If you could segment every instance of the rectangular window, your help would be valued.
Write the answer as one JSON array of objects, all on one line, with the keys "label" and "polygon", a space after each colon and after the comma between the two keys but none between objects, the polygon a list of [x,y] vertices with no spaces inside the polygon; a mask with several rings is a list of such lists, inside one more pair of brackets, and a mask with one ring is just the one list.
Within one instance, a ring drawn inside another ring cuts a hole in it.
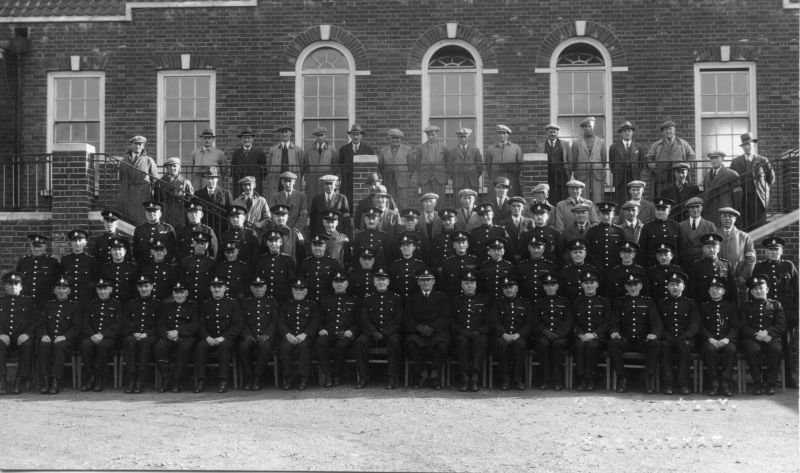
[{"label": "rectangular window", "polygon": [[165,157],[179,156],[185,165],[190,165],[191,152],[198,146],[199,135],[204,128],[214,128],[215,98],[215,75],[213,71],[171,71],[159,73],[158,90],[158,113],[159,121],[157,141],[159,145],[158,162],[163,163]]},{"label": "rectangular window", "polygon": [[606,125],[605,108],[605,90],[604,77],[606,72],[602,69],[590,71],[584,70],[558,70],[557,75],[557,123],[562,127],[559,136],[569,140],[582,136],[582,131],[579,125],[582,120],[588,116],[596,117],[595,130],[596,135],[604,138]]},{"label": "rectangular window", "polygon": [[87,143],[94,146],[96,152],[102,152],[103,144],[104,92],[104,72],[62,72],[49,74],[49,89],[48,118],[50,122],[48,133],[48,151],[52,150],[54,144],[77,143]]},{"label": "rectangular window", "polygon": [[697,108],[700,121],[700,135],[696,152],[699,157],[711,151],[720,150],[726,153],[728,162],[742,151],[738,148],[740,134],[754,130],[755,106],[755,92],[754,67],[732,68],[729,62],[723,67],[716,68],[701,65],[696,74],[696,83],[698,99]]},{"label": "rectangular window", "polygon": [[[440,127],[439,138],[448,147],[456,146],[457,142],[456,131],[460,128],[465,127],[476,131],[476,72],[437,72],[431,71],[429,75],[430,87],[430,124]],[[470,141],[475,145],[476,132],[470,136]]]},{"label": "rectangular window", "polygon": [[334,147],[338,148],[348,142],[349,102],[349,75],[332,75],[303,75],[303,141],[302,146],[306,149],[310,148],[315,140],[313,133],[315,129],[321,126],[328,129],[328,139]]}]

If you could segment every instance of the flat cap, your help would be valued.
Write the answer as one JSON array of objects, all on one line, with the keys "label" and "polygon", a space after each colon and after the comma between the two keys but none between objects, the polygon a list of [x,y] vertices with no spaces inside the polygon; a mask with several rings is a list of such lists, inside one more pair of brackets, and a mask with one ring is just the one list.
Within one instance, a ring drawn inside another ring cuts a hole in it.
[{"label": "flat cap", "polygon": [[522,205],[526,205],[526,201],[523,197],[519,196],[514,196],[509,199],[509,205],[517,203]]},{"label": "flat cap", "polygon": [[735,209],[731,207],[723,207],[719,209],[718,208],[718,213],[723,214],[729,214],[734,216],[738,218],[741,215],[740,212]]},{"label": "flat cap", "polygon": [[641,204],[637,201],[627,201],[622,205],[621,210],[624,210],[634,208],[639,208]]},{"label": "flat cap", "polygon": [[422,201],[430,199],[438,200],[440,198],[438,194],[431,192],[429,192],[424,194],[420,197],[420,201]]},{"label": "flat cap", "polygon": [[672,127],[676,127],[676,125],[674,121],[670,120],[666,120],[660,125],[660,129],[662,130],[665,128]]},{"label": "flat cap", "polygon": [[561,129],[559,125],[555,123],[551,122],[546,125],[544,129],[547,130],[552,129],[559,130]]},{"label": "flat cap", "polygon": [[570,179],[566,184],[567,187],[576,187],[585,188],[585,183],[582,182],[576,179],[573,174]]},{"label": "flat cap", "polygon": [[641,188],[645,188],[647,185],[644,181],[638,180],[634,180],[629,182],[628,182],[626,187],[628,188],[628,189],[637,187]]},{"label": "flat cap", "polygon": [[503,176],[498,176],[494,181],[494,185],[497,186],[502,186],[508,188],[510,188],[510,181],[507,177]]},{"label": "flat cap", "polygon": [[512,130],[507,126],[502,124],[498,124],[496,127],[497,132],[500,133],[505,133],[512,134]]},{"label": "flat cap", "polygon": [[238,181],[239,186],[240,185],[249,183],[255,187],[256,181],[255,177],[251,176],[246,176],[242,178]]},{"label": "flat cap", "polygon": [[177,165],[181,165],[181,159],[178,157],[170,157],[164,161],[164,166]]},{"label": "flat cap", "polygon": [[672,166],[672,170],[689,170],[690,168],[689,164],[685,162],[677,162]]},{"label": "flat cap", "polygon": [[205,129],[200,133],[199,137],[214,137],[216,136],[213,131],[212,129],[208,128],[206,129]]},{"label": "flat cap", "polygon": [[436,132],[440,131],[440,127],[434,125],[430,125],[423,130],[426,133],[432,132]]},{"label": "flat cap", "polygon": [[329,174],[328,175],[324,175],[318,179],[319,181],[324,182],[335,182],[339,180],[338,176]]},{"label": "flat cap", "polygon": [[286,171],[282,173],[278,176],[282,179],[291,179],[295,180],[299,177],[294,173],[290,171]]},{"label": "flat cap", "polygon": [[469,136],[472,134],[473,130],[469,128],[463,127],[456,131],[456,135],[459,136]]},{"label": "flat cap", "polygon": [[548,195],[550,188],[549,184],[541,183],[539,184],[538,184],[532,189],[532,193],[542,192]]},{"label": "flat cap", "polygon": [[575,205],[574,205],[571,210],[572,213],[582,212],[584,211],[589,212],[591,209],[589,205],[585,203],[579,203]]},{"label": "flat cap", "polygon": [[313,132],[312,134],[316,136],[320,136],[325,135],[329,132],[328,131],[326,127],[317,127]]},{"label": "flat cap", "polygon": [[146,143],[147,139],[143,136],[139,135],[135,135],[129,139],[129,143]]},{"label": "flat cap", "polygon": [[714,157],[725,158],[727,154],[723,151],[717,150],[715,150],[710,152],[706,155],[709,159]]},{"label": "flat cap", "polygon": [[596,122],[596,118],[594,116],[590,116],[585,118],[580,122],[579,126],[582,127],[590,123],[592,123]]},{"label": "flat cap", "polygon": [[461,189],[458,193],[458,197],[460,198],[464,196],[472,196],[477,197],[477,195],[478,195],[476,191],[471,189]]},{"label": "flat cap", "polygon": [[700,197],[696,196],[687,200],[685,204],[684,203],[685,207],[703,206],[704,204],[704,200]]},{"label": "flat cap", "polygon": [[387,131],[387,135],[390,137],[402,138],[404,135],[403,131],[397,128],[392,128]]}]

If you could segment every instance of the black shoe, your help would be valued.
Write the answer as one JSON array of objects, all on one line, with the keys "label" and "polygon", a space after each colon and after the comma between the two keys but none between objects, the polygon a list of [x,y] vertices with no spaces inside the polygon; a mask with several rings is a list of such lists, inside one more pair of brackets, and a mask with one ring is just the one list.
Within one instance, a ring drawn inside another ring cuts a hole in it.
[{"label": "black shoe", "polygon": [[258,377],[257,377],[253,379],[251,384],[250,387],[252,391],[259,391],[261,390],[260,381]]},{"label": "black shoe", "polygon": [[133,381],[131,381],[124,391],[125,394],[129,394],[133,393],[135,389],[135,385]]},{"label": "black shoe", "polygon": [[286,390],[291,390],[293,387],[291,382],[289,379],[285,379],[283,385],[283,389]]},{"label": "black shoe", "polygon": [[24,382],[20,377],[15,378],[15,379],[13,387],[11,393],[16,395],[17,394],[21,394],[22,390],[23,391],[22,387]]},{"label": "black shoe", "polygon": [[88,381],[82,386],[80,390],[83,392],[92,391],[94,388],[95,383],[95,379],[94,377],[90,377]]},{"label": "black shoe", "polygon": [[49,390],[48,377],[43,377],[45,378],[41,378],[40,385],[40,393],[43,394],[49,394]]},{"label": "black shoe", "polygon": [[330,375],[324,375],[324,387],[329,388],[333,387],[333,383],[332,379]]},{"label": "black shoe", "polygon": [[578,391],[586,391],[587,387],[587,385],[585,380],[581,380],[576,389]]},{"label": "black shoe", "polygon": [[788,375],[786,382],[786,388],[791,389],[798,389],[798,384],[796,380],[792,377]]},{"label": "black shoe", "polygon": [[177,382],[172,388],[171,392],[174,393],[181,393],[183,390],[182,384],[179,382]]},{"label": "black shoe", "polygon": [[307,386],[307,381],[305,378],[301,378],[300,382],[298,386],[298,390],[305,390]]},{"label": "black shoe", "polygon": [[143,384],[141,381],[137,381],[134,386],[134,394],[141,394],[143,391]]},{"label": "black shoe", "polygon": [[168,389],[169,381],[167,378],[163,377],[160,380],[160,382],[155,390],[159,393],[165,393]]},{"label": "black shoe", "polygon": [[7,393],[5,385],[5,381],[4,379],[0,379],[0,395],[6,395]]},{"label": "black shoe", "polygon": [[709,391],[708,395],[713,397],[718,395],[719,391],[718,383],[713,381],[711,389]]},{"label": "black shoe", "polygon": [[220,380],[218,389],[218,393],[226,393],[227,391],[227,380]]},{"label": "black shoe", "polygon": [[479,390],[478,384],[477,381],[471,381],[470,384],[470,391],[473,392],[478,392]]},{"label": "black shoe", "polygon": [[732,391],[727,383],[723,383],[721,386],[721,389],[723,396],[728,397],[732,397],[733,395]]},{"label": "black shoe", "polygon": [[198,381],[197,379],[195,386],[194,393],[201,393],[205,391],[204,379],[199,379]]},{"label": "black shoe", "polygon": [[515,387],[517,390],[524,391],[526,388],[526,386],[524,382],[518,379],[516,379],[514,385],[515,383]]},{"label": "black shoe", "polygon": [[[355,386],[356,389],[363,389],[367,386],[367,381],[363,378],[362,378],[357,381],[357,382]],[[386,389],[391,389],[390,385],[391,384],[387,382]]]},{"label": "black shoe", "polygon": [[333,386],[336,387],[341,385],[342,383],[342,379],[339,377],[335,376],[333,379]]},{"label": "black shoe", "polygon": [[645,390],[646,394],[654,394],[655,390],[655,376],[653,375],[646,375],[645,386]]},{"label": "black shoe", "polygon": [[510,387],[510,382],[508,381],[504,381],[502,384],[500,389],[504,391],[507,391]]},{"label": "black shoe", "polygon": [[586,384],[586,391],[592,392],[595,388],[594,383],[594,381],[588,381]]},{"label": "black shoe", "polygon": [[673,393],[673,389],[672,387],[668,385],[665,389],[664,392],[665,395],[672,395]]},{"label": "black shoe", "polygon": [[94,392],[102,392],[104,389],[104,379],[102,378],[97,378],[97,379],[94,386]]},{"label": "black shoe", "polygon": [[681,386],[680,387],[680,393],[683,395],[688,395],[692,393],[688,387],[688,386],[683,385]]},{"label": "black shoe", "polygon": [[768,395],[775,395],[775,386],[771,384],[770,384],[766,386],[765,393]]},{"label": "black shoe", "polygon": [[49,390],[49,394],[54,395],[59,393],[60,391],[60,385],[59,387],[60,382],[58,378],[53,377],[51,380]]},{"label": "black shoe", "polygon": [[459,391],[464,392],[468,391],[470,388],[470,382],[468,379],[464,378],[461,383],[460,388],[459,386]]},{"label": "black shoe", "polygon": [[763,393],[763,389],[761,384],[756,384],[753,388],[752,394],[755,395],[762,395]]},{"label": "black shoe", "polygon": [[626,388],[626,380],[624,377],[619,380],[617,391],[619,393],[626,393],[627,389]]},{"label": "black shoe", "polygon": [[438,376],[433,376],[431,379],[432,387],[434,390],[438,390],[442,389],[442,382],[440,377]]},{"label": "black shoe", "polygon": [[545,381],[545,382],[540,383],[538,387],[539,390],[546,390],[550,389],[551,386],[550,383],[549,383]]},{"label": "black shoe", "polygon": [[[391,390],[395,389],[397,387],[396,378],[391,376],[387,378],[386,389]],[[366,379],[362,379],[362,382],[366,387],[367,381]]]},{"label": "black shoe", "polygon": [[553,389],[555,391],[561,391],[565,388],[564,387],[563,383],[558,382],[554,384]]},{"label": "black shoe", "polygon": [[246,390],[252,390],[252,386],[254,382],[254,378],[249,379],[251,380],[245,382],[241,388],[241,389]]}]

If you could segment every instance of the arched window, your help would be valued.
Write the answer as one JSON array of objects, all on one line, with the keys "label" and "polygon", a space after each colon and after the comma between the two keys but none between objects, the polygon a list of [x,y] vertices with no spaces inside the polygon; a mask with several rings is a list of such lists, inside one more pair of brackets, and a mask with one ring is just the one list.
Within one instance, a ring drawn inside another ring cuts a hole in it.
[{"label": "arched window", "polygon": [[580,122],[587,116],[593,116],[597,119],[595,127],[595,134],[606,139],[610,133],[611,96],[611,67],[609,55],[602,45],[586,38],[566,42],[554,51],[552,62],[555,73],[551,75],[552,96],[554,103],[552,117],[561,127],[560,136],[570,139],[581,136]]},{"label": "arched window", "polygon": [[355,93],[354,60],[350,52],[338,43],[330,42],[321,42],[307,47],[298,58],[298,65],[296,91],[296,116],[297,142],[307,149],[314,141],[313,131],[320,126],[327,128],[329,139],[336,148],[348,142],[347,131],[353,120],[355,107],[354,102]]},{"label": "arched window", "polygon": [[466,43],[459,41],[442,41],[431,47],[423,59],[422,70],[423,75],[422,112],[423,128],[429,124],[437,126],[441,129],[439,137],[448,146],[454,146],[457,141],[455,131],[462,127],[473,129],[470,141],[482,148],[482,97],[481,62],[476,50]]}]

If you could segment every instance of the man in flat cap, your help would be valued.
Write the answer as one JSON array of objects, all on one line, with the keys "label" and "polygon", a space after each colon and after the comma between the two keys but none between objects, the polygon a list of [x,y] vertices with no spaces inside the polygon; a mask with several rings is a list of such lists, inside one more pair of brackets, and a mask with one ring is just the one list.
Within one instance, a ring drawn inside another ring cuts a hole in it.
[{"label": "man in flat cap", "polygon": [[124,199],[117,199],[117,210],[134,225],[142,223],[144,219],[141,214],[139,204],[152,198],[152,187],[158,178],[158,170],[155,161],[147,155],[145,148],[146,138],[137,134],[129,140],[130,145],[129,149],[124,155],[119,168],[120,180],[120,195],[125,195]]},{"label": "man in flat cap", "polygon": [[755,145],[759,140],[749,132],[741,135],[741,146],[744,154],[738,156],[731,161],[730,169],[737,172],[740,178],[740,185],[742,189],[741,205],[742,213],[741,228],[747,228],[766,219],[766,210],[770,196],[770,187],[775,179],[775,174],[767,158],[756,154]]},{"label": "man in flat cap", "polygon": [[726,154],[724,151],[712,151],[707,154],[710,167],[706,172],[703,178],[703,198],[704,202],[703,213],[703,217],[711,221],[716,225],[720,225],[718,213],[719,209],[723,207],[738,207],[739,205],[741,188],[738,173],[722,164]]},{"label": "man in flat cap", "polygon": [[510,215],[510,200],[509,193],[511,185],[511,181],[506,177],[502,176],[498,176],[494,180],[493,186],[494,190],[494,197],[488,202],[492,205],[494,219],[498,222],[502,221]]},{"label": "man in flat cap", "polygon": [[[364,214],[368,209],[377,207],[379,198],[385,198],[386,200],[384,207],[396,212],[397,206],[393,197],[388,192],[387,188],[382,184],[383,180],[380,174],[376,173],[370,173],[364,181],[364,186],[367,187],[369,193],[359,202],[356,208],[354,218],[354,230],[359,231],[365,229],[365,223],[363,219]],[[378,194],[384,194],[379,196]]]},{"label": "man in flat cap", "polygon": [[593,224],[599,221],[593,202],[583,197],[583,195],[586,185],[582,182],[576,179],[573,175],[566,184],[569,197],[557,203],[555,207],[554,227],[557,231],[562,232],[566,228],[573,226],[576,220],[572,208],[578,205],[586,205],[589,209],[589,223]]},{"label": "man in flat cap", "polygon": [[219,183],[221,176],[217,170],[212,169],[202,174],[205,186],[195,192],[195,197],[207,203],[206,222],[218,235],[224,232],[228,229],[227,215],[233,205],[234,199],[232,192],[229,190],[220,186]]},{"label": "man in flat cap", "polygon": [[414,161],[416,170],[418,177],[418,185],[422,190],[423,193],[433,192],[441,196],[445,196],[445,187],[449,178],[449,173],[445,164],[445,145],[440,143],[438,136],[440,130],[438,126],[430,125],[424,129],[427,139],[425,142],[417,146],[414,151]]},{"label": "man in flat cap", "polygon": [[339,179],[336,175],[325,175],[320,178],[324,192],[313,197],[311,201],[310,210],[310,233],[324,233],[324,227],[322,219],[323,212],[334,210],[339,212],[342,220],[340,223],[340,231],[348,235],[352,233],[352,223],[351,212],[349,203],[350,199],[339,191],[336,191],[336,185]]},{"label": "man in flat cap", "polygon": [[[463,127],[456,131],[457,140],[457,144],[446,151],[445,160],[448,166],[449,172],[452,182],[454,197],[455,199],[458,192],[462,189],[478,189],[480,186],[480,178],[485,170],[484,160],[480,150],[470,140],[472,133],[472,129]],[[458,204],[454,199],[453,204]]]},{"label": "man in flat cap", "polygon": [[623,204],[622,203],[620,225],[627,241],[638,243],[640,238],[641,231],[643,227],[643,224],[639,217],[640,206],[636,201],[628,201]]},{"label": "man in flat cap", "polygon": [[469,232],[481,224],[481,219],[477,213],[477,209],[475,203],[478,195],[476,191],[472,189],[463,189],[458,192],[459,206],[457,206],[456,219],[456,229]]},{"label": "man in flat cap", "polygon": [[[412,189],[411,181],[412,169],[414,165],[414,149],[409,145],[402,142],[404,134],[401,130],[394,128],[387,131],[389,144],[381,148],[378,154],[378,170],[383,179],[383,183],[386,187],[389,194],[395,197],[402,209],[410,205],[409,196]],[[417,186],[413,186],[415,194]]]},{"label": "man in flat cap", "polygon": [[57,275],[61,273],[59,261],[47,253],[46,245],[49,238],[41,234],[29,234],[27,238],[29,242],[30,253],[19,259],[14,269],[24,275],[22,294],[32,298],[37,309],[41,308],[44,303],[52,298],[52,287]]},{"label": "man in flat cap", "polygon": [[687,268],[696,260],[702,257],[703,253],[701,237],[706,234],[716,232],[717,228],[714,223],[702,217],[703,201],[702,197],[691,197],[685,204],[688,214],[688,218],[679,223],[681,231],[681,244],[680,251],[683,259],[682,265]]},{"label": "man in flat cap", "polygon": [[169,157],[164,164],[164,175],[155,183],[154,194],[154,199],[164,204],[163,213],[164,220],[171,223],[174,227],[181,227],[184,223],[184,207],[187,201],[191,199],[194,193],[194,188],[191,183],[181,172],[181,161],[179,157]]},{"label": "man in flat cap", "polygon": [[565,198],[566,183],[569,179],[571,158],[571,146],[569,141],[557,137],[561,127],[556,123],[548,123],[545,127],[545,131],[547,136],[543,143],[539,143],[538,152],[547,154],[548,172],[548,188],[553,190],[553,198],[555,202],[559,202]]},{"label": "man in flat cap", "polygon": [[677,222],[681,222],[687,218],[688,212],[686,206],[681,204],[700,194],[700,191],[697,185],[690,182],[689,176],[690,168],[689,164],[684,162],[680,162],[673,165],[673,179],[672,183],[666,186],[661,195],[674,201],[676,206],[682,207],[672,213],[671,218]]},{"label": "man in flat cap", "polygon": [[509,236],[510,247],[509,250],[509,260],[516,263],[515,252],[519,246],[518,242],[520,235],[529,230],[534,226],[533,219],[523,216],[523,210],[526,206],[526,202],[524,198],[519,196],[515,196],[508,199],[509,214],[506,218],[498,219],[498,225],[503,226]]},{"label": "man in flat cap", "polygon": [[722,207],[718,212],[721,225],[718,232],[722,237],[719,254],[720,258],[726,258],[733,266],[731,278],[740,290],[740,301],[745,299],[745,282],[753,274],[753,270],[756,260],[756,254],[753,240],[750,234],[737,228],[736,223],[740,216],[739,210],[728,207]]},{"label": "man in flat cap", "polygon": [[298,182],[298,176],[294,173],[290,171],[286,171],[280,174],[280,180],[282,189],[271,196],[269,200],[271,206],[280,205],[286,206],[289,210],[286,225],[294,229],[299,232],[303,232],[307,225],[309,212],[307,195],[302,191],[294,188]]},{"label": "man in flat cap", "polygon": [[[418,288],[410,294],[406,301],[403,327],[406,335],[406,352],[412,363],[411,379],[415,390],[424,386],[429,378],[434,389],[442,389],[442,378],[439,373],[447,359],[450,341],[450,329],[451,315],[450,306],[447,296],[442,292],[434,289],[435,277],[431,270],[424,268],[415,273]],[[429,371],[427,367],[429,362],[431,366]]]},{"label": "man in flat cap", "polygon": [[302,188],[303,177],[303,173],[309,170],[307,156],[303,149],[292,141],[294,131],[292,127],[284,126],[276,130],[279,134],[279,142],[270,149],[267,154],[267,172],[264,195],[270,196],[281,190],[281,185],[279,177],[281,173],[288,171],[295,173],[298,177],[298,188]]},{"label": "man in flat cap", "polygon": [[0,299],[0,394],[6,394],[5,380],[6,376],[6,363],[9,353],[18,353],[19,361],[17,373],[11,393],[20,395],[24,383],[33,375],[33,352],[36,343],[34,339],[39,322],[39,318],[32,298],[21,295],[22,288],[23,274],[11,270],[3,275],[4,294]]},{"label": "man in flat cap", "polygon": [[615,201],[621,203],[628,200],[627,191],[627,183],[641,178],[641,172],[645,166],[645,156],[648,148],[645,144],[634,141],[633,136],[636,129],[630,121],[625,121],[619,126],[618,131],[620,141],[611,145],[608,152],[615,189]]},{"label": "man in flat cap", "polygon": [[442,231],[442,222],[437,212],[436,207],[440,197],[437,193],[425,193],[420,198],[420,202],[422,206],[422,211],[419,217],[419,221],[416,228],[421,232],[426,241],[427,252],[424,256],[426,263],[431,264],[431,250],[434,237]]},{"label": "man in flat cap", "polygon": [[225,162],[225,157],[224,152],[215,146],[215,140],[216,136],[212,129],[204,129],[199,136],[201,142],[201,146],[193,150],[191,156],[189,164],[193,167],[189,174],[192,185],[194,189],[199,189],[202,185],[202,174],[213,169],[219,170]]},{"label": "man in flat cap", "polygon": [[366,134],[364,129],[361,125],[353,124],[348,132],[350,142],[340,147],[339,151],[338,172],[341,181],[339,192],[346,197],[348,202],[353,202],[353,187],[354,183],[352,173],[353,168],[354,156],[359,155],[375,155],[373,148],[362,140]]},{"label": "man in flat cap", "polygon": [[639,208],[638,217],[640,221],[644,224],[655,218],[655,206],[652,201],[648,200],[645,196],[644,190],[648,184],[640,180],[633,180],[627,183],[627,201],[632,202],[637,204]]},{"label": "man in flat cap", "polygon": [[[741,350],[745,355],[750,373],[754,381],[753,394],[758,395],[763,394],[774,395],[780,363],[784,348],[781,342],[782,336],[786,329],[785,315],[782,304],[776,300],[768,298],[769,290],[766,275],[755,275],[750,277],[746,283],[749,291],[749,300],[740,306],[738,324]],[[762,379],[762,363],[766,364],[767,369]]]},{"label": "man in flat cap", "polygon": [[271,216],[267,200],[255,191],[256,180],[254,176],[246,176],[238,182],[239,188],[241,192],[234,200],[234,205],[246,209],[246,221],[256,229],[259,235],[262,235],[271,224]]},{"label": "man in flat cap", "polygon": [[523,154],[521,148],[516,144],[510,141],[511,129],[505,125],[499,124],[496,128],[499,141],[487,147],[485,154],[485,159],[490,179],[493,181],[499,176],[503,176],[509,179],[514,192],[521,192],[522,188],[520,184],[519,177],[521,174],[521,167],[523,160]]},{"label": "man in flat cap", "polygon": [[662,138],[656,141],[650,145],[645,156],[650,173],[651,193],[652,198],[664,196],[664,190],[673,182],[672,175],[674,163],[686,162],[695,160],[695,153],[689,143],[675,135],[676,124],[671,119],[661,123]]},{"label": "man in flat cap", "polygon": [[584,134],[574,140],[571,147],[573,172],[574,176],[586,184],[586,195],[596,202],[604,201],[604,189],[606,178],[606,168],[608,164],[607,148],[604,139],[595,135],[595,129],[596,118],[590,116],[585,118],[580,124]]},{"label": "man in flat cap", "polygon": [[313,131],[314,141],[306,151],[309,169],[305,176],[305,189],[300,189],[298,183],[297,190],[302,190],[309,198],[315,196],[323,191],[319,178],[325,175],[338,173],[339,153],[333,144],[327,140],[328,128],[320,126]]},{"label": "man in flat cap", "polygon": [[262,185],[263,177],[263,172],[267,163],[267,156],[263,150],[254,146],[256,132],[249,126],[242,129],[237,136],[241,141],[241,146],[233,151],[231,163],[231,171],[233,182],[237,182],[242,178],[248,176],[254,176],[256,180],[256,192],[263,195]]}]

